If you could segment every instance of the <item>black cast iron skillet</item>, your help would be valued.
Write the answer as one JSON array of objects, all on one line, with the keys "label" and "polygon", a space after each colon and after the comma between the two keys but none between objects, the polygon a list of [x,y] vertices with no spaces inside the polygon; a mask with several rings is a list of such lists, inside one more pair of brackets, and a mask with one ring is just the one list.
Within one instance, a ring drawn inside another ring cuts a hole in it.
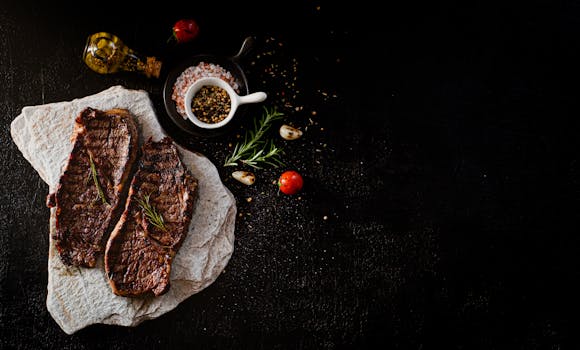
[{"label": "black cast iron skillet", "polygon": [[191,135],[199,137],[207,138],[224,135],[236,127],[244,116],[247,106],[241,105],[238,109],[232,121],[222,128],[216,129],[203,129],[196,126],[192,122],[185,118],[177,111],[176,106],[172,98],[173,86],[178,78],[184,70],[201,62],[213,63],[219,65],[231,73],[236,80],[239,86],[239,95],[245,95],[249,93],[248,81],[240,62],[251,50],[255,40],[253,37],[247,37],[243,42],[241,47],[237,54],[230,56],[226,56],[207,54],[202,54],[196,55],[182,61],[168,73],[163,88],[163,98],[166,111],[169,116],[178,127]]}]

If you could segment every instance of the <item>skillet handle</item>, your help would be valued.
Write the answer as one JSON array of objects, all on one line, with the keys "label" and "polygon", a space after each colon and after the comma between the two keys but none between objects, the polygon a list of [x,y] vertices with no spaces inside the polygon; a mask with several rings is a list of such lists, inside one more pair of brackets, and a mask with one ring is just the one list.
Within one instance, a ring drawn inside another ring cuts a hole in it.
[{"label": "skillet handle", "polygon": [[250,51],[251,51],[253,47],[255,42],[255,38],[253,36],[249,36],[244,39],[244,40],[240,49],[237,54],[232,57],[233,61],[238,61],[245,56],[247,56]]}]

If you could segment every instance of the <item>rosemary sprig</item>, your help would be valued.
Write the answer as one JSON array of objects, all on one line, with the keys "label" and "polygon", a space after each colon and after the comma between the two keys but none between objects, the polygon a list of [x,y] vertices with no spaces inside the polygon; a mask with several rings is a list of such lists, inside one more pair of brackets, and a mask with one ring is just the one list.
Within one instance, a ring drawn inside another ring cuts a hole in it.
[{"label": "rosemary sprig", "polygon": [[143,195],[143,198],[138,198],[136,199],[138,203],[143,210],[149,222],[154,226],[164,231],[167,231],[167,227],[165,225],[162,215],[157,212],[155,208],[150,202],[150,195],[152,194]]},{"label": "rosemary sprig", "polygon": [[264,106],[264,111],[260,119],[254,119],[254,128],[245,133],[244,142],[236,144],[232,153],[224,162],[224,166],[237,166],[239,162],[255,168],[262,168],[258,165],[262,163],[271,165],[276,167],[283,164],[280,157],[283,153],[282,149],[275,146],[273,141],[267,142],[263,140],[264,135],[269,129],[274,121],[281,119],[285,115],[274,108],[269,109]]},{"label": "rosemary sprig", "polygon": [[268,142],[269,147],[265,146],[254,154],[245,159],[240,160],[242,163],[257,169],[263,168],[258,164],[263,163],[276,167],[283,165],[285,165],[279,157],[281,155],[285,152],[282,149],[277,147],[271,139],[269,143]]},{"label": "rosemary sprig", "polygon": [[89,157],[89,161],[91,170],[92,178],[94,182],[100,198],[103,203],[109,205],[98,179],[96,168],[92,157],[92,153],[89,151],[88,153]]}]

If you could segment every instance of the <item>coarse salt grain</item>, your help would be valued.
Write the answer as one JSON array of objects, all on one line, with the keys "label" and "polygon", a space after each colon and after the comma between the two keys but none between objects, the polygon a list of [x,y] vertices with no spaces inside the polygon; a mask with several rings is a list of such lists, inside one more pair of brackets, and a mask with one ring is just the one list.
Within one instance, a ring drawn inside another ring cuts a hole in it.
[{"label": "coarse salt grain", "polygon": [[188,67],[178,77],[173,87],[172,99],[176,104],[176,109],[184,119],[187,119],[187,115],[185,109],[185,95],[190,85],[191,85],[197,80],[203,77],[218,77],[225,81],[239,94],[240,87],[238,83],[231,73],[219,65],[217,64],[205,62],[199,62],[197,65]]}]

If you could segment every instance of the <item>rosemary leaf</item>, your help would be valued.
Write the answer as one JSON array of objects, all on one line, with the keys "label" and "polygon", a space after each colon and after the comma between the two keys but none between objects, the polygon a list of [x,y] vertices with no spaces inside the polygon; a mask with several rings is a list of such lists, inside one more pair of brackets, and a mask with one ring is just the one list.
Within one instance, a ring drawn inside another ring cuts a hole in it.
[{"label": "rosemary leaf", "polygon": [[101,187],[100,182],[99,184],[96,168],[92,156],[92,152],[88,151],[90,167],[91,169],[92,178],[94,182],[100,198],[103,203],[109,205],[108,201],[106,199],[104,192]]},{"label": "rosemary leaf", "polygon": [[155,208],[150,202],[150,194],[146,195],[143,195],[143,198],[138,198],[136,199],[139,205],[143,210],[146,217],[151,224],[156,227],[164,231],[167,231],[162,215],[157,212]]},{"label": "rosemary leaf", "polygon": [[273,122],[282,118],[285,115],[274,108],[269,109],[265,107],[261,118],[254,118],[254,129],[247,132],[244,137],[244,141],[236,144],[232,153],[224,162],[224,166],[236,166],[242,163],[252,167],[260,169],[260,163],[272,165],[279,164],[283,164],[279,158],[283,153],[282,149],[275,146],[272,141],[264,143],[263,138],[265,134],[270,128]]},{"label": "rosemary leaf", "polygon": [[285,164],[280,158],[284,153],[282,149],[277,147],[271,139],[268,144],[264,144],[262,149],[256,152],[248,158],[241,160],[241,162],[247,165],[259,169],[263,168],[259,164],[263,163],[275,167],[281,166]]}]

